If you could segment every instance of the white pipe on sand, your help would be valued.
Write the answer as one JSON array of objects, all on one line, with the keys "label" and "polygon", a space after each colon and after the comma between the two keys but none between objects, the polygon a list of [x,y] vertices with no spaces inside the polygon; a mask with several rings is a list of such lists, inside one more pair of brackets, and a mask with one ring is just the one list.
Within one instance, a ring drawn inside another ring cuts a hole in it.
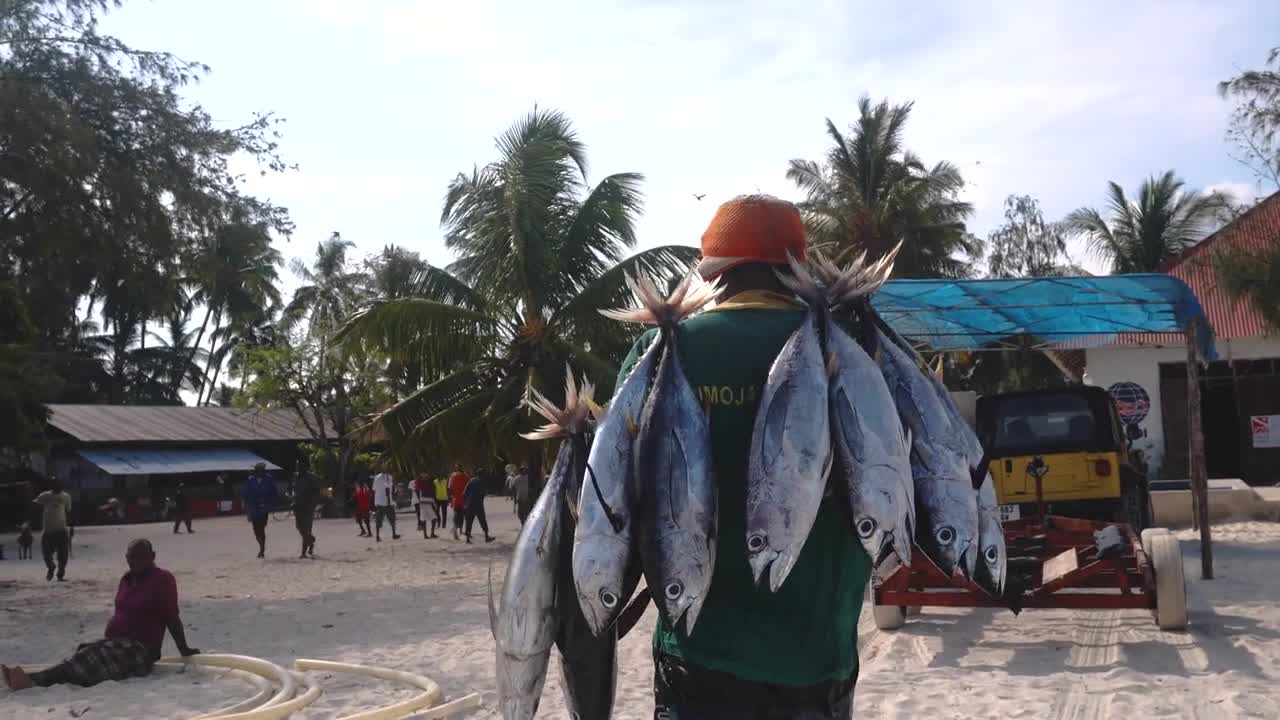
[{"label": "white pipe on sand", "polygon": [[321,690],[318,685],[310,687],[303,695],[293,697],[298,688],[298,681],[293,673],[274,663],[254,657],[226,654],[193,655],[187,658],[166,658],[160,661],[169,664],[184,664],[237,669],[275,680],[280,684],[280,690],[265,704],[255,709],[216,715],[206,714],[199,717],[203,720],[276,720],[283,718],[312,703],[320,696]]},{"label": "white pipe on sand", "polygon": [[261,706],[276,693],[270,678],[243,670],[164,661],[158,661],[155,665],[156,669],[178,672],[199,668],[202,672],[215,673],[219,679],[230,676],[252,684],[259,691],[254,695],[235,704],[197,716],[194,720],[210,720],[218,716],[243,712]]},{"label": "white pipe on sand", "polygon": [[[302,670],[356,673],[394,682],[401,682],[422,689],[422,693],[407,700],[383,707],[347,716],[339,720],[394,720],[416,710],[429,707],[442,699],[443,693],[437,684],[429,678],[417,674],[385,668],[348,663],[309,659],[298,659],[295,664]],[[425,713],[413,716],[417,718],[440,718],[480,705],[480,696],[474,693],[461,699],[430,709]]]}]

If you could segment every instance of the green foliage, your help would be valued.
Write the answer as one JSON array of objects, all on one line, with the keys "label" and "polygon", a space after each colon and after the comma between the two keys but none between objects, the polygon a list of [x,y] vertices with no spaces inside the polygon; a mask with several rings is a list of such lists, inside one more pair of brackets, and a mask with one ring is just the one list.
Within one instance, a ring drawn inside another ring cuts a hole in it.
[{"label": "green foliage", "polygon": [[1252,303],[1273,332],[1280,332],[1280,249],[1271,247],[1263,250],[1237,250],[1217,254],[1214,259],[1215,269],[1222,286],[1235,298]]},{"label": "green foliage", "polygon": [[1219,92],[1223,97],[1236,99],[1237,103],[1227,133],[1227,138],[1237,146],[1236,159],[1254,172],[1259,182],[1268,184],[1280,191],[1280,46],[1269,51],[1265,69],[1244,71],[1219,84]]},{"label": "green foliage", "polygon": [[[227,268],[213,269],[228,243],[270,248],[268,233],[290,230],[286,211],[243,194],[227,163],[234,154],[256,158],[263,171],[285,169],[277,153],[278,120],[262,114],[239,128],[216,125],[206,111],[181,99],[181,89],[208,69],[163,52],[136,49],[98,31],[97,17],[120,3],[107,0],[8,0],[0,4],[0,266],[22,281],[15,287],[37,330],[33,343],[65,381],[59,400],[126,402],[178,402],[180,388],[194,384],[186,364],[195,361],[206,329],[199,331],[186,361],[147,349],[149,321],[167,317],[185,285],[197,289],[196,301],[221,320],[247,307],[246,295],[260,308],[269,305],[275,273],[235,278]],[[260,253],[235,269],[272,260]],[[253,243],[235,238],[240,235],[257,236]]]},{"label": "green foliage", "polygon": [[988,250],[989,276],[997,278],[1026,277],[1058,277],[1087,274],[1083,269],[1071,262],[1066,249],[1066,232],[1060,223],[1045,222],[1037,201],[1029,196],[1009,196],[1005,200],[1005,223],[989,234],[986,244]]},{"label": "green foliage", "polygon": [[0,447],[8,447],[24,452],[41,448],[45,445],[44,424],[47,418],[47,410],[42,401],[56,386],[56,380],[32,346],[35,330],[17,293],[11,283],[0,277]]},{"label": "green foliage", "polygon": [[456,177],[447,190],[443,215],[447,244],[459,258],[450,268],[419,268],[408,293],[396,296],[381,295],[368,302],[348,320],[336,337],[351,354],[372,354],[394,363],[412,360],[419,366],[421,385],[378,416],[378,427],[402,466],[435,467],[446,457],[484,465],[496,455],[536,457],[538,450],[517,436],[537,424],[523,403],[534,389],[560,403],[566,364],[595,381],[603,397],[610,392],[617,367],[630,342],[633,332],[598,316],[597,309],[626,302],[625,275],[642,273],[664,278],[687,271],[700,254],[694,247],[659,247],[626,257],[635,242],[635,219],[642,206],[639,174],[623,173],[608,176],[592,187],[587,184],[586,150],[564,115],[554,111],[534,110],[497,139],[499,160]]},{"label": "green foliage", "polygon": [[1092,208],[1081,208],[1068,215],[1064,223],[1069,232],[1086,238],[1093,253],[1110,264],[1114,273],[1156,272],[1163,262],[1176,256],[1205,237],[1221,211],[1232,201],[1228,195],[1218,192],[1205,194],[1184,189],[1184,182],[1170,170],[1161,175],[1149,177],[1141,184],[1136,199],[1131,201],[1117,183],[1109,182],[1107,216]]},{"label": "green foliage", "polygon": [[971,274],[969,259],[978,248],[965,229],[965,220],[974,212],[971,205],[958,199],[964,184],[959,168],[944,161],[929,167],[903,144],[903,135],[913,104],[890,105],[886,100],[873,105],[868,96],[859,99],[859,118],[845,135],[828,119],[825,127],[833,144],[824,162],[792,160],[786,175],[808,196],[802,205],[813,245],[842,260],[865,250],[870,258],[877,258],[903,242],[895,267],[896,277],[964,277]]}]

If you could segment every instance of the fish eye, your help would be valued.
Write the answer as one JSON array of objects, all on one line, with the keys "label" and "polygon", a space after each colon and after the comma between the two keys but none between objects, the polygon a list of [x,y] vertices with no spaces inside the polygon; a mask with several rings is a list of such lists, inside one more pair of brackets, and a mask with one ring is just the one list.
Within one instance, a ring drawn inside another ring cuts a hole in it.
[{"label": "fish eye", "polygon": [[856,528],[858,534],[862,539],[870,538],[874,533],[876,531],[877,525],[874,519],[867,517],[858,521]]},{"label": "fish eye", "polygon": [[765,535],[758,533],[750,535],[747,541],[748,550],[753,553],[761,551],[766,546],[766,539]]},{"label": "fish eye", "polygon": [[680,597],[683,592],[683,585],[679,582],[671,582],[665,588],[665,594],[668,600],[674,600]]},{"label": "fish eye", "polygon": [[984,554],[987,562],[993,564],[998,560],[998,549],[994,546],[989,546],[986,550]]},{"label": "fish eye", "polygon": [[601,603],[608,609],[612,609],[618,604],[618,596],[606,589],[600,589],[599,596]]},{"label": "fish eye", "polygon": [[941,545],[949,545],[955,540],[956,536],[954,529],[948,526],[938,529],[935,535],[937,542]]}]

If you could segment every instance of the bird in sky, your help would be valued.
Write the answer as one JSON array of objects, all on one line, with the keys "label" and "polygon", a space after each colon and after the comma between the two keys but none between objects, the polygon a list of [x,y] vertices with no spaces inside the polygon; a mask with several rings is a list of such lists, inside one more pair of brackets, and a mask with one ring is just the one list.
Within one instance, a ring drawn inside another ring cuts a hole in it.
[{"label": "bird in sky", "polygon": [[706,194],[701,194],[693,193],[694,198],[699,201],[703,200],[706,196]]}]

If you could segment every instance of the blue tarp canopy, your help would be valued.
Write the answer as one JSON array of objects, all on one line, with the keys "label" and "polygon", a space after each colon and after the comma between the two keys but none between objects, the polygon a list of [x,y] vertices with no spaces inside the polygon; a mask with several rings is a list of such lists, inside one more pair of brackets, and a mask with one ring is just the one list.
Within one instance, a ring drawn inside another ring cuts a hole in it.
[{"label": "blue tarp canopy", "polygon": [[80,456],[110,475],[185,474],[231,471],[251,471],[256,463],[264,463],[268,470],[279,471],[279,467],[247,450],[238,448],[203,448],[145,449],[122,447],[109,447],[79,450]]},{"label": "blue tarp canopy", "polygon": [[1052,348],[1066,340],[1089,337],[1100,346],[1119,333],[1182,333],[1195,320],[1197,348],[1205,360],[1216,359],[1213,336],[1201,305],[1190,288],[1177,278],[1162,273],[1088,277],[967,280],[895,280],[884,284],[871,301],[884,320],[905,338],[937,350],[972,350],[995,344],[1023,347]]}]

